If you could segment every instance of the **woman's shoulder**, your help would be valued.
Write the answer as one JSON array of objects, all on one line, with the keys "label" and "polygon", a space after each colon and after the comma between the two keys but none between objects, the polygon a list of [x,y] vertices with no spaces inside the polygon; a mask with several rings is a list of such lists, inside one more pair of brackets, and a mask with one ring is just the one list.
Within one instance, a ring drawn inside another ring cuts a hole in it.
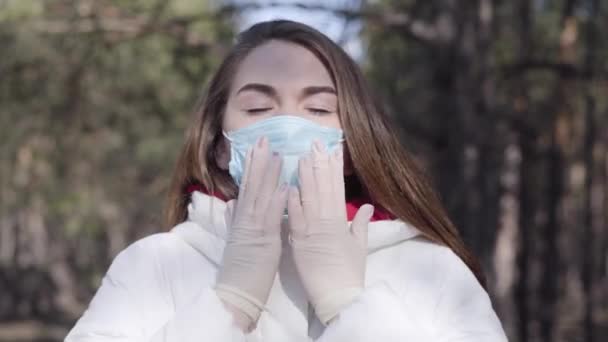
[{"label": "woman's shoulder", "polygon": [[386,256],[396,261],[390,264],[390,272],[384,271],[384,275],[380,277],[388,280],[392,288],[401,296],[408,307],[417,308],[436,308],[427,312],[428,316],[438,314],[437,308],[457,307],[461,304],[468,307],[474,307],[486,309],[491,307],[488,295],[475,276],[465,263],[451,248],[432,241],[424,236],[420,235],[403,242],[396,247],[395,253]]},{"label": "woman's shoulder", "polygon": [[433,241],[427,237],[422,233],[414,234],[395,246],[399,255],[399,259],[406,261],[410,263],[414,262],[426,265],[439,263],[440,265],[449,264],[455,261],[454,258],[459,259],[457,255],[448,247],[442,244]]},{"label": "woman's shoulder", "polygon": [[462,259],[449,247],[435,242],[423,235],[419,235],[401,243],[398,248],[397,255],[397,259],[403,276],[411,279],[416,277],[420,282],[421,286],[428,287],[431,283],[436,291],[442,292],[453,287],[445,285],[451,283],[477,290],[483,290],[473,273]]},{"label": "woman's shoulder", "polygon": [[406,248],[409,248],[410,253],[414,253],[419,256],[423,254],[427,258],[417,258],[426,263],[436,272],[442,273],[445,276],[453,272],[469,274],[473,277],[473,273],[462,259],[453,249],[445,245],[432,241],[425,236],[420,235],[408,241],[409,242]]},{"label": "woman's shoulder", "polygon": [[131,243],[117,254],[114,258],[108,270],[108,276],[118,279],[131,280],[135,281],[150,278],[158,278],[159,275],[172,277],[169,273],[173,273],[195,264],[201,271],[204,266],[199,254],[195,250],[176,235],[170,232],[158,232],[143,237]]},{"label": "woman's shoulder", "polygon": [[171,251],[175,252],[183,250],[185,244],[179,238],[169,232],[158,232],[140,238],[130,243],[116,255],[115,259],[139,259],[141,258],[148,259],[156,257],[160,253],[168,257],[172,255]]},{"label": "woman's shoulder", "polygon": [[[460,334],[487,334],[488,340],[497,341],[506,341],[502,327],[494,311],[489,294],[480,283],[473,272],[455,251],[447,246],[436,243],[423,236],[418,236],[403,243],[400,256],[401,286],[397,286],[407,304],[421,314],[421,308],[430,308],[426,312],[432,319],[437,329],[442,329],[446,331],[455,331]],[[476,330],[470,330],[472,326]]]}]

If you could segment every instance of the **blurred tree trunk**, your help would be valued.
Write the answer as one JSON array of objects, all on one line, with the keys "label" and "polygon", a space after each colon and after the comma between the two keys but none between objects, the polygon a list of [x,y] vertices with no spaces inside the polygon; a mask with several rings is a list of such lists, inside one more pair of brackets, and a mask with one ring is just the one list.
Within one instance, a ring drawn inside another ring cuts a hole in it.
[{"label": "blurred tree trunk", "polygon": [[[494,76],[491,71],[495,66],[490,49],[494,34],[494,1],[482,0],[463,2],[445,0],[440,8],[440,14],[436,21],[444,35],[435,42],[433,53],[437,61],[433,77],[435,89],[439,95],[433,110],[438,119],[438,134],[441,142],[437,147],[436,178],[439,190],[454,220],[467,242],[476,254],[480,255],[486,269],[490,268],[489,263],[495,241],[498,220],[499,186],[496,182],[501,166],[502,142],[489,138],[497,135],[501,128],[496,125],[494,93],[496,88]],[[489,274],[491,282],[494,274]]]},{"label": "blurred tree trunk", "polygon": [[[584,114],[585,118],[585,136],[583,150],[584,169],[585,173],[583,211],[583,232],[581,249],[582,253],[581,262],[581,279],[584,298],[584,309],[583,322],[584,340],[588,342],[595,342],[595,324],[594,320],[595,306],[601,299],[598,292],[602,290],[601,283],[595,284],[595,260],[601,260],[601,247],[597,242],[601,241],[600,228],[601,222],[594,218],[601,213],[601,201],[597,201],[594,187],[602,188],[597,175],[598,166],[601,166],[602,158],[596,161],[595,154],[602,151],[598,150],[596,128],[597,124],[596,115],[597,105],[591,87],[587,87],[584,92],[585,104]],[[589,74],[589,83],[595,83],[594,70],[596,71],[599,30],[598,20],[600,8],[600,0],[591,0],[589,5],[590,15],[587,26],[585,59],[583,68],[586,74]]]},{"label": "blurred tree trunk", "polygon": [[[531,115],[531,105],[528,97],[529,87],[523,74],[515,83],[514,111],[515,122],[520,124],[515,127],[518,134],[519,146],[521,153],[519,201],[519,237],[517,247],[517,258],[518,272],[517,283],[514,294],[517,307],[517,332],[518,340],[522,342],[529,341],[531,317],[529,313],[530,295],[530,262],[532,251],[533,234],[535,230],[537,212],[538,192],[534,189],[540,177],[537,171],[538,156],[536,141],[538,132],[534,128],[528,129],[528,126],[532,126],[528,119]],[[524,0],[519,0],[515,14],[518,18],[518,49],[521,60],[528,60],[533,54],[534,50],[532,30],[532,10],[530,1]]]}]

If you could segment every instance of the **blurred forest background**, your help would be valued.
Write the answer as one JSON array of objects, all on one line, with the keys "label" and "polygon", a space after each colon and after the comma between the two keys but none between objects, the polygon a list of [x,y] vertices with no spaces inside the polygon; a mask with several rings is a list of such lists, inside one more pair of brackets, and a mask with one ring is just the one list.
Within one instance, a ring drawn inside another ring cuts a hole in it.
[{"label": "blurred forest background", "polygon": [[195,0],[0,0],[0,341],[61,341],[89,302],[114,256],[132,241],[162,230],[161,211],[171,170],[195,104],[209,76],[231,44],[244,12],[264,6],[293,7],[316,14],[327,11],[355,26],[362,48],[358,59],[373,86],[403,130],[403,140],[433,178],[453,219],[485,267],[494,304],[511,341],[608,341],[608,317],[608,2],[597,0],[393,0],[326,2],[301,1],[285,6],[275,2],[215,2]]}]

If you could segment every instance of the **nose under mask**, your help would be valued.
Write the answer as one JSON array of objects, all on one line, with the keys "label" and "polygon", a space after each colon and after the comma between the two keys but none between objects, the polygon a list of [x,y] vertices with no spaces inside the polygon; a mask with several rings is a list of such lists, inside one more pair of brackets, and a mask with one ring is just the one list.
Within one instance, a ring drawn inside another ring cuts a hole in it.
[{"label": "nose under mask", "polygon": [[334,128],[322,126],[312,121],[294,115],[276,115],[240,129],[228,132],[223,132],[224,136],[231,142],[230,153],[229,172],[236,184],[240,185],[243,176],[247,151],[255,144],[259,137],[266,136],[268,140],[270,150],[279,154],[283,160],[279,184],[284,182],[294,186],[299,185],[298,178],[298,163],[300,158],[311,151],[312,144],[314,140],[320,141],[330,153],[342,147],[343,137],[343,130]]}]

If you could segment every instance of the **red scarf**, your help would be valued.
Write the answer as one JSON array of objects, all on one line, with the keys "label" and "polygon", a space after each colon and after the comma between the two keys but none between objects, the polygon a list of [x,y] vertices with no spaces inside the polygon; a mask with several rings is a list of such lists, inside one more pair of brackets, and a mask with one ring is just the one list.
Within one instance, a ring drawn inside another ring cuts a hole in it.
[{"label": "red scarf", "polygon": [[[373,203],[367,196],[359,195],[357,196],[347,196],[346,206],[348,222],[354,219],[356,213],[361,206],[367,203],[373,204],[375,209],[370,221],[391,220],[395,219],[395,216],[379,205]],[[229,200],[225,195],[217,191],[212,194],[211,195],[201,183],[192,183],[186,187],[185,192],[186,194],[190,194],[195,191],[198,191],[225,201],[225,202]],[[346,183],[348,188],[350,182],[347,179]]]}]

